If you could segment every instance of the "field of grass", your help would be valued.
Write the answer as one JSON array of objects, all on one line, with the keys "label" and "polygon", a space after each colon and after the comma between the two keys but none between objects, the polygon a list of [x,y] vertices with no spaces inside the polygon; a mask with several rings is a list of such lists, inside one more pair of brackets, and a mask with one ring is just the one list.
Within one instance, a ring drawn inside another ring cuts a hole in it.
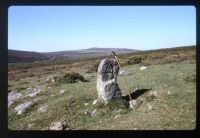
[{"label": "field of grass", "polygon": [[[16,130],[48,130],[52,122],[61,121],[65,122],[66,126],[65,130],[73,129],[78,130],[162,130],[190,130],[195,129],[196,123],[196,74],[195,47],[186,47],[188,48],[151,51],[119,55],[120,62],[123,66],[123,70],[126,70],[132,73],[132,75],[126,76],[118,76],[118,85],[124,92],[126,84],[129,92],[133,94],[140,90],[150,89],[136,98],[138,104],[147,93],[155,92],[157,96],[155,99],[147,99],[139,105],[136,111],[133,110],[120,105],[120,102],[114,101],[107,105],[103,104],[92,105],[93,101],[98,98],[96,87],[96,72],[87,73],[89,69],[95,64],[105,57],[68,61],[59,62],[58,64],[48,64],[44,66],[38,64],[28,67],[24,66],[20,68],[19,66],[15,68],[13,66],[9,68],[9,79],[8,86],[9,92],[17,90],[22,93],[23,96],[12,104],[8,109],[8,121],[9,129]],[[51,75],[56,75],[61,76],[72,71],[80,74],[84,76],[88,74],[92,76],[88,82],[64,83],[57,82],[50,84],[46,82],[46,78]],[[34,101],[21,115],[17,115],[14,108],[25,101]],[[127,60],[134,57],[141,57],[142,61],[138,64],[127,64]],[[25,96],[28,94],[35,88],[40,87],[41,91],[36,97],[31,97]],[[38,108],[45,105],[49,105],[46,112],[38,112]],[[86,112],[92,112],[95,108],[97,112],[96,117],[91,117],[86,114]],[[147,69],[143,70],[140,70],[140,66],[144,64],[148,64]],[[29,124],[34,124],[31,128],[27,128]],[[124,83],[123,79],[127,80],[128,84]],[[61,94],[60,90],[64,90],[65,92]],[[26,89],[31,86],[32,89]],[[123,93],[123,95],[127,95],[127,93]]]}]

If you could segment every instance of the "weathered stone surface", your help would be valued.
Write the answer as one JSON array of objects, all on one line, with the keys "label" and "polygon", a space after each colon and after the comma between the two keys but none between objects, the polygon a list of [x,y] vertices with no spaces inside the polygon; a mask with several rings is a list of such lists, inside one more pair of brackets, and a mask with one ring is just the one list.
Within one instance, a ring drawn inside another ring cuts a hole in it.
[{"label": "weathered stone surface", "polygon": [[117,83],[117,77],[119,69],[119,67],[117,63],[114,59],[103,59],[100,63],[98,68],[97,75],[97,84],[98,98],[101,99],[102,99],[107,103],[113,99],[115,99],[121,97],[122,95],[121,91]]},{"label": "weathered stone surface", "polygon": [[26,101],[28,102],[23,102],[25,103],[18,105],[19,106],[15,107],[15,111],[17,112],[17,115],[21,115],[24,110],[29,107],[32,103],[32,101]]},{"label": "weathered stone surface", "polygon": [[8,95],[8,107],[11,107],[9,106],[15,102],[13,101],[15,101],[21,97],[23,95],[21,93],[13,91],[14,92],[10,92]]}]

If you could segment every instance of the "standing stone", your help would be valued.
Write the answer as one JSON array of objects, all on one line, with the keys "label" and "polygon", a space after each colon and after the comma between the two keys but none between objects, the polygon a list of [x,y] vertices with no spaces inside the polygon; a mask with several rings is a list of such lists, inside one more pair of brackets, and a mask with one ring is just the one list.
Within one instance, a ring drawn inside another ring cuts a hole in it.
[{"label": "standing stone", "polygon": [[97,75],[97,84],[98,98],[102,99],[107,103],[113,99],[114,99],[118,98],[122,96],[122,93],[117,83],[117,77],[119,69],[119,66],[115,59],[103,59],[100,63],[98,68]]}]

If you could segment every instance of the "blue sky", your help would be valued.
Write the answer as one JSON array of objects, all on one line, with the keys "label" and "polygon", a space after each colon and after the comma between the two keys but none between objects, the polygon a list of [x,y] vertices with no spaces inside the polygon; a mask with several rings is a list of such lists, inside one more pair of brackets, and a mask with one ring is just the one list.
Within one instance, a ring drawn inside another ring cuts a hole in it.
[{"label": "blue sky", "polygon": [[9,8],[8,23],[8,48],[10,49],[30,51],[45,52],[68,50],[83,49],[94,47],[113,48],[128,48],[140,50],[145,50],[165,48],[192,45],[196,45],[196,9],[192,6],[12,6]]}]

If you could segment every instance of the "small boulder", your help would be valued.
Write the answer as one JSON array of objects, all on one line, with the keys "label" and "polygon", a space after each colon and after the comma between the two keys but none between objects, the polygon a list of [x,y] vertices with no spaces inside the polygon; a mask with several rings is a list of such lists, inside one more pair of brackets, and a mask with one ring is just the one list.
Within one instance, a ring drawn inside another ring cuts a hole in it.
[{"label": "small boulder", "polygon": [[90,117],[96,117],[97,115],[97,109],[95,109],[90,113]]},{"label": "small boulder", "polygon": [[30,129],[36,124],[32,123],[34,124],[28,124],[28,128]]},{"label": "small boulder", "polygon": [[130,101],[129,102],[129,108],[132,108],[137,105],[135,104],[137,103],[136,100],[132,100]]},{"label": "small boulder", "polygon": [[147,66],[142,66],[141,65],[140,70],[144,70],[147,69]]},{"label": "small boulder", "polygon": [[55,122],[51,124],[49,129],[52,130],[63,130],[64,128],[63,123],[61,122]]},{"label": "small boulder", "polygon": [[19,105],[16,107],[15,108],[16,113],[17,111],[17,115],[21,115],[24,110],[29,107],[32,103],[32,101],[28,101],[24,103]]},{"label": "small boulder", "polygon": [[66,90],[60,90],[60,94],[63,94],[65,91]]},{"label": "small boulder", "polygon": [[11,91],[8,95],[8,107],[11,107],[9,106],[15,102],[13,101],[15,101],[21,97],[23,95],[21,93],[14,91],[12,93]]}]

